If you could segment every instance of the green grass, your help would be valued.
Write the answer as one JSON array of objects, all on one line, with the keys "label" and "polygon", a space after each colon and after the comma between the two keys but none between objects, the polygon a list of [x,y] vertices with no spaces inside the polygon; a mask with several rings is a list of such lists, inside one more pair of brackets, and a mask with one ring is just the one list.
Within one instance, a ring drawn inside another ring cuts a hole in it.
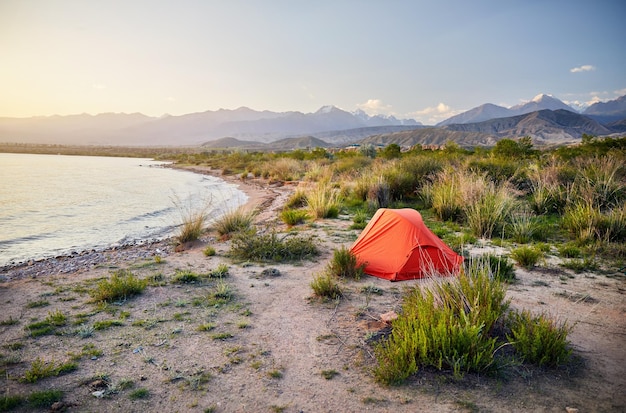
[{"label": "green grass", "polygon": [[94,322],[93,327],[96,331],[104,330],[117,326],[122,326],[124,325],[123,321],[119,320],[101,320],[103,321],[98,321]]},{"label": "green grass", "polygon": [[571,355],[571,351],[567,337],[570,330],[566,323],[559,324],[544,314],[534,316],[528,311],[512,314],[510,324],[511,333],[507,337],[513,346],[524,361],[542,366],[555,367],[567,363]]},{"label": "green grass", "polygon": [[53,312],[49,312],[47,317],[46,320],[49,324],[54,326],[57,327],[63,326],[67,324],[67,316],[63,314],[60,310],[57,310]]},{"label": "green grass", "polygon": [[50,303],[46,300],[40,300],[36,301],[31,301],[27,303],[26,307],[29,308],[37,308],[44,307],[50,305]]},{"label": "green grass", "polygon": [[309,219],[309,215],[306,210],[298,209],[286,209],[280,212],[280,216],[281,220],[286,224],[290,226],[293,226],[301,224],[305,222]]},{"label": "green grass", "polygon": [[244,261],[271,261],[278,262],[300,260],[319,255],[319,251],[311,236],[307,236],[290,234],[279,236],[275,231],[265,234],[239,234],[233,237],[229,254],[232,258]]},{"label": "green grass", "polygon": [[532,269],[543,256],[543,252],[537,248],[533,246],[523,246],[511,250],[511,257],[522,267],[528,269]]},{"label": "green grass", "polygon": [[183,270],[177,269],[172,279],[172,283],[182,284],[197,283],[201,281],[202,277],[198,274],[190,270]]},{"label": "green grass", "polygon": [[339,249],[335,249],[333,253],[333,257],[327,266],[328,273],[332,275],[344,278],[351,278],[357,280],[359,280],[364,273],[364,269],[367,263],[357,264],[357,257],[352,252],[352,251],[344,246],[341,246]]},{"label": "green grass", "polygon": [[321,373],[322,377],[323,377],[327,380],[331,380],[331,379],[340,374],[335,370],[322,370]]},{"label": "green grass", "polygon": [[133,400],[149,398],[150,394],[149,390],[145,388],[138,388],[129,393],[128,397]]},{"label": "green grass", "polygon": [[94,289],[90,291],[90,294],[96,302],[105,302],[122,301],[137,295],[141,294],[147,285],[147,280],[142,280],[138,278],[132,273],[126,270],[120,270],[113,272],[109,279],[101,280]]},{"label": "green grass", "polygon": [[57,363],[53,361],[47,363],[40,358],[38,358],[32,362],[31,367],[25,371],[23,376],[18,380],[23,383],[35,383],[40,380],[49,377],[57,376],[71,372],[78,368],[78,364],[73,362],[65,363]]},{"label": "green grass", "polygon": [[222,238],[227,238],[236,233],[243,232],[248,232],[252,227],[256,213],[247,211],[242,208],[240,208],[235,210],[228,212],[222,216],[213,223],[213,227]]},{"label": "green grass", "polygon": [[210,246],[208,246],[204,248],[203,253],[206,256],[214,256],[216,255],[216,251],[214,247]]},{"label": "green grass", "polygon": [[229,269],[228,265],[221,263],[223,264],[220,264],[214,269],[209,272],[209,277],[212,278],[221,278],[225,277],[229,275]]},{"label": "green grass", "polygon": [[335,282],[334,277],[329,274],[325,273],[324,274],[318,275],[314,277],[310,284],[315,296],[322,298],[336,299],[343,297],[343,293],[339,285]]},{"label": "green grass", "polygon": [[63,400],[64,392],[60,390],[48,389],[50,390],[45,390],[34,392],[28,395],[27,400],[30,406],[41,408],[50,408],[54,403]]},{"label": "green grass", "polygon": [[467,270],[459,275],[458,279],[436,283],[430,288],[422,289],[418,286],[411,289],[403,299],[402,312],[394,322],[391,335],[375,347],[378,364],[374,371],[377,381],[388,384],[399,384],[422,367],[429,366],[439,370],[451,370],[457,378],[468,372],[484,372],[495,368],[494,357],[498,339],[489,335],[496,322],[508,308],[508,301],[505,301],[505,288],[501,282],[492,278],[488,267],[483,262],[477,261],[470,264]]}]

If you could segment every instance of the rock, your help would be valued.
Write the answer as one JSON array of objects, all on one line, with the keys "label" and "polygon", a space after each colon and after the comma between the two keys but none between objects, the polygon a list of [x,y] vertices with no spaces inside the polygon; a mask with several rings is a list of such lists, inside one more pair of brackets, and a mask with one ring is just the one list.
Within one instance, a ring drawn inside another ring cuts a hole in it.
[{"label": "rock", "polygon": [[101,391],[95,391],[91,393],[93,396],[99,398],[103,398],[105,395],[105,391],[103,390],[99,390]]},{"label": "rock", "polygon": [[387,324],[391,324],[392,321],[398,318],[398,315],[393,310],[386,313],[380,315],[380,319],[385,323]]},{"label": "rock", "polygon": [[281,275],[280,271],[278,269],[274,268],[269,268],[265,269],[261,272],[262,276],[267,277],[276,277]]},{"label": "rock", "polygon": [[579,409],[571,407],[567,407],[565,408],[568,413],[578,413],[579,411]]}]

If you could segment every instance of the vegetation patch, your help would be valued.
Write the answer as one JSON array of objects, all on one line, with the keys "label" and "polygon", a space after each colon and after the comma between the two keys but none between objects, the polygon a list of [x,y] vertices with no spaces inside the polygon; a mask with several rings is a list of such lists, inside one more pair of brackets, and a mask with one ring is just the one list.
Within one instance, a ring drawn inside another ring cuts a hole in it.
[{"label": "vegetation patch", "polygon": [[57,376],[71,372],[77,369],[78,367],[77,363],[71,362],[67,363],[45,362],[40,358],[38,358],[32,362],[31,366],[18,381],[24,383],[34,383],[42,379],[49,377]]},{"label": "vegetation patch", "polygon": [[90,294],[96,302],[109,302],[125,300],[134,296],[141,294],[147,285],[147,280],[142,280],[138,278],[132,273],[126,270],[119,270],[114,272],[113,272],[110,278],[102,280],[96,285],[95,289],[91,290]]},{"label": "vegetation patch", "polygon": [[367,263],[357,264],[357,257],[352,252],[352,251],[344,246],[333,251],[333,257],[327,267],[328,274],[344,278],[360,279],[364,272]]},{"label": "vegetation patch", "polygon": [[[489,266],[478,260],[469,265],[468,269],[459,275],[458,280],[441,281],[428,288],[413,287],[403,299],[402,312],[394,322],[391,335],[376,345],[375,349],[378,365],[374,371],[377,380],[386,384],[399,384],[421,368],[428,367],[450,371],[458,378],[468,372],[489,372],[499,367],[504,356],[500,357],[500,350],[508,344],[513,345],[519,358],[524,361],[541,365],[553,366],[565,363],[570,352],[567,337],[568,329],[563,326],[557,326],[545,316],[531,317],[526,313],[509,312],[503,283],[492,275]],[[501,331],[511,331],[504,341]]]},{"label": "vegetation patch", "polygon": [[231,247],[229,254],[232,258],[245,261],[272,261],[277,262],[299,260],[310,258],[319,255],[319,251],[311,236],[307,236],[288,234],[281,236],[273,231],[266,234],[239,234],[233,237]]}]

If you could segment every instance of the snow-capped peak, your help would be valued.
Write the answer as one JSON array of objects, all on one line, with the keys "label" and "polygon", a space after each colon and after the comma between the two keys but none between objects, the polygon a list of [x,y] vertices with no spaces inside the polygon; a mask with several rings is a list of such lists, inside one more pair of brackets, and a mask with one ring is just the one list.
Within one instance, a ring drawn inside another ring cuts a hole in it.
[{"label": "snow-capped peak", "polygon": [[548,98],[553,98],[553,96],[548,94],[541,93],[534,97],[531,101],[534,102],[540,102],[545,99]]}]

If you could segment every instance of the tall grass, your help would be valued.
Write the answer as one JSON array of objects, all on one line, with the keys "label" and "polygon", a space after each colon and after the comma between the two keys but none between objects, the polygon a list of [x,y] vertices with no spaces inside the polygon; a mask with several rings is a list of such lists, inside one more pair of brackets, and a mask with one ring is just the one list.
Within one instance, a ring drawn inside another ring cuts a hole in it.
[{"label": "tall grass", "polygon": [[242,232],[246,232],[252,229],[252,225],[256,214],[254,211],[247,211],[245,208],[241,207],[226,213],[219,218],[213,223],[213,227],[221,237],[227,237],[235,233]]},{"label": "tall grass", "polygon": [[200,207],[196,207],[189,201],[187,205],[184,205],[180,199],[176,198],[174,202],[178,209],[180,214],[181,222],[176,237],[177,241],[181,244],[199,239],[203,232],[208,210],[210,206],[210,202],[206,203]]},{"label": "tall grass", "polygon": [[341,197],[338,189],[333,187],[329,182],[320,182],[317,186],[308,191],[306,196],[307,206],[311,214],[315,218],[335,218],[339,215]]},{"label": "tall grass", "polygon": [[486,187],[484,193],[474,202],[470,202],[466,204],[464,209],[468,225],[476,236],[488,238],[495,234],[500,234],[516,206],[516,201],[511,190],[508,185],[502,185],[496,188],[493,183],[489,183]]}]

